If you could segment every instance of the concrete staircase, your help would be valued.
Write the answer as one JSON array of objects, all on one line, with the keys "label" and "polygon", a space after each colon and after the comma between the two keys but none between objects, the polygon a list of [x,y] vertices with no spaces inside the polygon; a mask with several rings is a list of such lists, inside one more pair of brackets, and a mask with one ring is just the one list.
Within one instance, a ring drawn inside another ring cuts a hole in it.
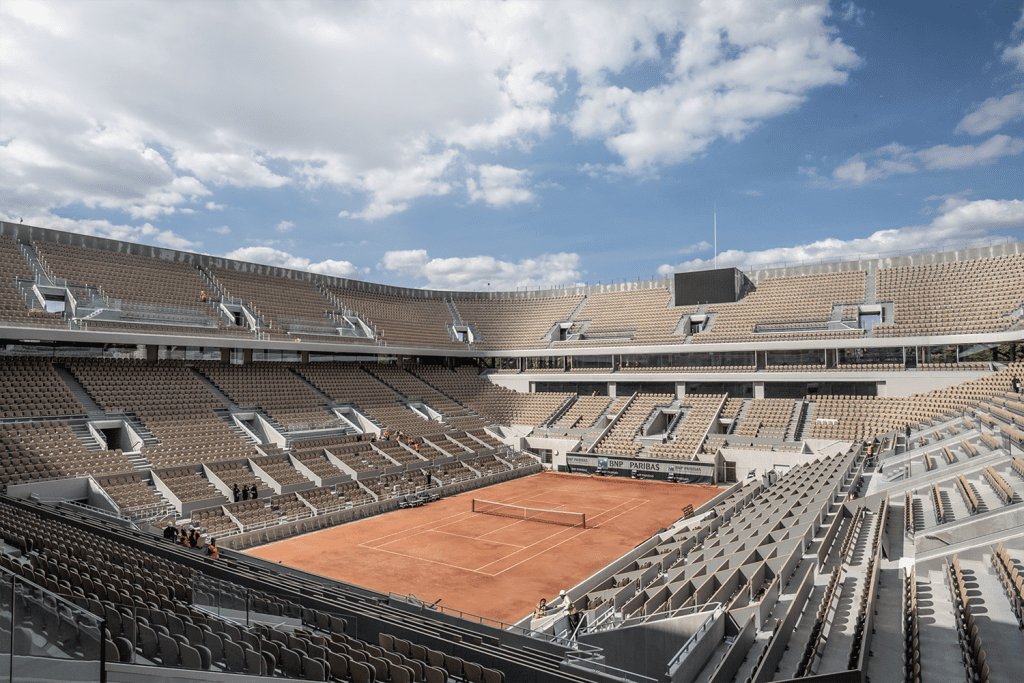
[{"label": "concrete staircase", "polygon": [[54,363],[53,366],[58,375],[86,410],[86,415],[88,420],[101,420],[108,419],[108,415],[104,410],[93,398],[86,389],[63,364]]},{"label": "concrete staircase", "polygon": [[873,305],[877,303],[877,271],[871,271],[866,274],[864,303],[867,305]]},{"label": "concrete staircase", "polygon": [[799,431],[803,415],[806,408],[807,402],[801,399],[796,401],[791,420],[787,428],[785,436],[785,440],[798,440],[795,438]]},{"label": "concrete staircase", "polygon": [[104,450],[100,443],[94,437],[88,427],[85,420],[80,419],[69,420],[68,423],[70,429],[80,440],[89,452],[100,452]]},{"label": "concrete staircase", "polygon": [[797,426],[796,432],[797,436],[796,440],[803,441],[809,437],[811,429],[814,423],[814,416],[816,403],[811,401],[804,402],[805,407]]}]

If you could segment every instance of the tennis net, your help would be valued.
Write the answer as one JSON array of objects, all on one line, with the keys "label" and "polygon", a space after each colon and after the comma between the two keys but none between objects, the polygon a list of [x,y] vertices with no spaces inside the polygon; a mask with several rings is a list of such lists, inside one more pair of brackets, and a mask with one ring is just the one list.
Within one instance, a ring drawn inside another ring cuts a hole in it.
[{"label": "tennis net", "polygon": [[523,520],[577,527],[586,528],[586,520],[585,513],[566,511],[538,509],[477,499],[472,499],[472,512]]}]

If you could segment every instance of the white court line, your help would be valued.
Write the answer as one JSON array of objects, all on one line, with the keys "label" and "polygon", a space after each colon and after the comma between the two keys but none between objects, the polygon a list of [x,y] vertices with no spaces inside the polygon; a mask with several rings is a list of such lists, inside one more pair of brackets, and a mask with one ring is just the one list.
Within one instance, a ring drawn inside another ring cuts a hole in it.
[{"label": "white court line", "polygon": [[505,545],[520,548],[520,549],[528,547],[517,544],[501,542],[488,539],[482,539],[482,537],[468,537],[457,533],[434,530],[428,530],[425,532],[431,532],[455,536],[459,538],[477,540],[485,540],[485,542],[500,545]]},{"label": "white court line", "polygon": [[[529,557],[522,560],[493,575],[493,576],[497,576],[527,561],[545,553],[546,552],[588,531],[587,529],[582,529],[581,533],[566,539]],[[645,504],[647,501],[642,501],[637,505],[621,513],[610,519],[620,516],[638,508]],[[488,563],[490,564],[494,564],[499,561]],[[489,565],[482,565],[485,567]]]},{"label": "white court line", "polygon": [[414,560],[417,562],[427,562],[440,565],[459,570],[476,573],[486,576],[492,577],[496,575],[469,568],[459,566],[436,560],[418,557],[416,556],[380,548],[363,546],[360,543],[359,547],[364,547],[368,549],[386,553]]},{"label": "white court line", "polygon": [[455,517],[466,515],[472,515],[471,511],[461,511],[456,513],[414,526],[404,527],[401,530],[372,539],[368,539],[362,543],[374,542],[398,535],[405,532],[412,531]]},{"label": "white court line", "polygon": [[[529,545],[522,548],[522,550],[527,550],[543,542],[570,531],[576,530],[585,531],[576,527],[566,527],[532,543]],[[480,569],[482,568],[501,561],[518,553],[518,552],[497,560],[493,561],[481,566]]]},{"label": "white court line", "polygon": [[[553,545],[546,548],[535,554],[500,571],[495,574],[491,574],[491,576],[497,576],[527,561],[545,553],[554,548],[564,543],[574,539],[587,532],[579,529],[580,533],[569,537]],[[490,564],[494,564],[498,561],[489,563]]]}]

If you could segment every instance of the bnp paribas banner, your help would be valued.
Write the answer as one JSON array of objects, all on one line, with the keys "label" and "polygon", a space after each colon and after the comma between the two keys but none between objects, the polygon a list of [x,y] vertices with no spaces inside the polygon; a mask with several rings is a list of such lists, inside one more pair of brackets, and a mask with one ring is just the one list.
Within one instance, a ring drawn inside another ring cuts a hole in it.
[{"label": "bnp paribas banner", "polygon": [[714,463],[669,461],[645,459],[639,459],[581,454],[567,454],[567,464],[572,468],[584,468],[589,471],[612,470],[617,470],[619,474],[665,478],[670,474],[680,477],[714,477]]}]

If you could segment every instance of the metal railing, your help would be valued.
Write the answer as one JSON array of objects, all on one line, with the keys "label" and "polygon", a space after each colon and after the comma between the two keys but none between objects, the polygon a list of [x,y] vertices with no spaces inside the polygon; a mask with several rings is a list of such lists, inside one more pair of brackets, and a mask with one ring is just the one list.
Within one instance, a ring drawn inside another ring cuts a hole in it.
[{"label": "metal railing", "polygon": [[669,662],[667,668],[670,671],[679,666],[684,658],[692,652],[698,642],[710,628],[712,623],[722,614],[723,610],[721,603],[713,603],[706,605],[702,611],[706,611],[710,607],[712,607],[711,612],[698,629],[687,641],[679,651]]}]

